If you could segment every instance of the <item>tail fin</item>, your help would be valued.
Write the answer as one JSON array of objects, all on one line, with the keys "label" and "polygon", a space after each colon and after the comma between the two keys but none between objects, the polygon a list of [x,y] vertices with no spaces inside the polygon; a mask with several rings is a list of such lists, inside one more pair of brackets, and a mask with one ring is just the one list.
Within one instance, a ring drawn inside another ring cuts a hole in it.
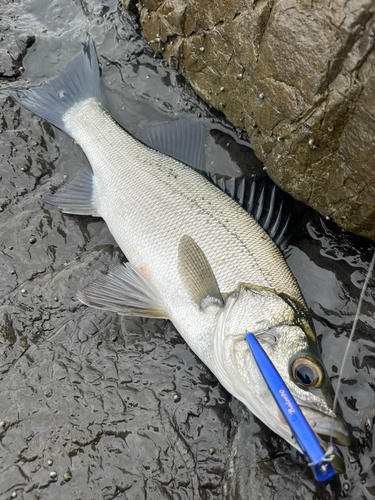
[{"label": "tail fin", "polygon": [[9,91],[9,93],[13,99],[32,112],[38,115],[50,123],[69,134],[69,130],[67,130],[63,121],[63,116],[72,106],[81,101],[91,97],[101,98],[101,91],[99,67],[94,43],[90,40],[84,47],[83,51],[76,56],[66,67],[64,71],[56,78],[37,87],[24,90]]}]

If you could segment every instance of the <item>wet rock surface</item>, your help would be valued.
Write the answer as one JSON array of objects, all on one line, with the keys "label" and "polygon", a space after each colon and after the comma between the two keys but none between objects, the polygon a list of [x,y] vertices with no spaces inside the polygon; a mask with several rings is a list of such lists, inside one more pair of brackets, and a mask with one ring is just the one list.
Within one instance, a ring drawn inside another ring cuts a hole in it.
[{"label": "wet rock surface", "polygon": [[[102,220],[61,214],[57,208],[44,205],[40,197],[66,183],[87,160],[75,142],[13,102],[7,91],[40,83],[56,76],[81,48],[84,41],[91,36],[97,47],[109,107],[116,118],[133,133],[148,125],[173,118],[198,115],[207,128],[206,169],[226,175],[264,176],[262,166],[244,140],[245,131],[229,126],[225,119],[199,99],[181,76],[163,65],[143,38],[136,18],[126,13],[115,0],[87,2],[31,0],[21,10],[16,2],[1,3],[1,18],[7,20],[6,50],[12,53],[17,40],[26,33],[36,37],[19,62],[25,69],[21,76],[0,78],[0,209],[0,500],[19,499],[203,499],[291,499],[372,498],[375,491],[373,438],[374,382],[374,278],[367,291],[340,398],[353,443],[343,451],[347,472],[328,485],[316,485],[303,457],[232,399],[166,320],[128,319],[84,307],[75,299],[75,293],[97,276],[125,259]],[[361,289],[373,250],[369,241],[340,231],[335,224],[288,198],[285,203],[293,213],[288,261],[299,282],[311,310],[329,376],[336,378]]]},{"label": "wet rock surface", "polygon": [[245,126],[258,158],[263,161],[271,178],[283,189],[326,216],[331,217],[342,227],[375,240],[375,173],[373,167],[375,148],[375,56],[374,33],[375,27],[374,4],[372,0],[324,1],[316,3],[293,0],[252,1],[232,0],[224,3],[214,2],[167,0],[143,0],[137,4],[143,30],[152,47],[161,53],[170,66],[186,76],[196,92],[206,101],[222,112],[237,126]]}]

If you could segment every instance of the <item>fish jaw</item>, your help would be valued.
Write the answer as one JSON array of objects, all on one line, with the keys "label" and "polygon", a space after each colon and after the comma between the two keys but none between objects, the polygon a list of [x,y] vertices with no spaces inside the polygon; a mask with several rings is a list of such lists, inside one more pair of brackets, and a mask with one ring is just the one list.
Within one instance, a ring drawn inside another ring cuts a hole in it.
[{"label": "fish jaw", "polygon": [[346,425],[343,419],[339,415],[328,416],[300,403],[299,406],[310,426],[318,437],[325,441],[329,441],[332,435],[332,443],[342,446],[347,446],[350,444],[349,435]]}]

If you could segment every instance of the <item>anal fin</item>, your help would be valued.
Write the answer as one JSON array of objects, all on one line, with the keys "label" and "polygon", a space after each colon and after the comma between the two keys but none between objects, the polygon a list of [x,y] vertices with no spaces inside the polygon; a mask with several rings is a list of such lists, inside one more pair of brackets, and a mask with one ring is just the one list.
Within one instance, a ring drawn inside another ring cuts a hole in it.
[{"label": "anal fin", "polygon": [[83,304],[96,308],[110,311],[127,316],[132,316],[156,318],[169,318],[165,310],[165,306],[157,291],[147,276],[129,262],[123,265],[117,266],[107,274],[100,277],[78,292],[77,297]]},{"label": "anal fin", "polygon": [[51,205],[59,207],[64,213],[82,215],[100,216],[95,205],[93,185],[93,180],[94,176],[89,166],[83,166],[77,173],[70,183],[62,187],[55,192],[47,195],[43,197],[42,201]]}]

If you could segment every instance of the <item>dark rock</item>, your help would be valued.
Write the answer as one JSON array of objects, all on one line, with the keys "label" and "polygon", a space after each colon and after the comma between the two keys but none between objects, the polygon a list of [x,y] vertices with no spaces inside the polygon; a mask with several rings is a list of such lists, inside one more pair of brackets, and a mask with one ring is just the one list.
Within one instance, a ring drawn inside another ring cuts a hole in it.
[{"label": "dark rock", "polygon": [[7,33],[8,30],[6,26],[2,25],[0,20],[0,33],[7,35],[3,36],[0,36],[0,78],[13,79],[20,77],[23,70],[22,61],[27,52],[28,48],[32,46],[35,41],[35,37],[30,35],[21,35],[17,36],[14,32]]},{"label": "dark rock", "polygon": [[172,56],[171,56],[169,60],[169,67],[174,70],[177,71],[179,67],[179,61],[178,57]]},{"label": "dark rock", "polygon": [[121,0],[121,2],[124,8],[129,11],[134,13],[137,12],[137,0]]},{"label": "dark rock", "polygon": [[[168,61],[178,57],[180,73],[187,77],[196,92],[204,99],[226,115],[236,126],[245,126],[258,157],[265,164],[268,174],[277,184],[296,198],[336,221],[341,227],[371,238],[375,239],[375,171],[373,167],[375,152],[375,39],[373,35],[375,27],[374,4],[372,0],[330,1],[324,0],[314,7],[309,1],[285,0],[244,2],[237,0],[226,1],[224,10],[220,2],[144,0],[138,6],[144,34],[156,51],[163,49],[163,56]],[[225,94],[219,91],[225,86]]]}]

